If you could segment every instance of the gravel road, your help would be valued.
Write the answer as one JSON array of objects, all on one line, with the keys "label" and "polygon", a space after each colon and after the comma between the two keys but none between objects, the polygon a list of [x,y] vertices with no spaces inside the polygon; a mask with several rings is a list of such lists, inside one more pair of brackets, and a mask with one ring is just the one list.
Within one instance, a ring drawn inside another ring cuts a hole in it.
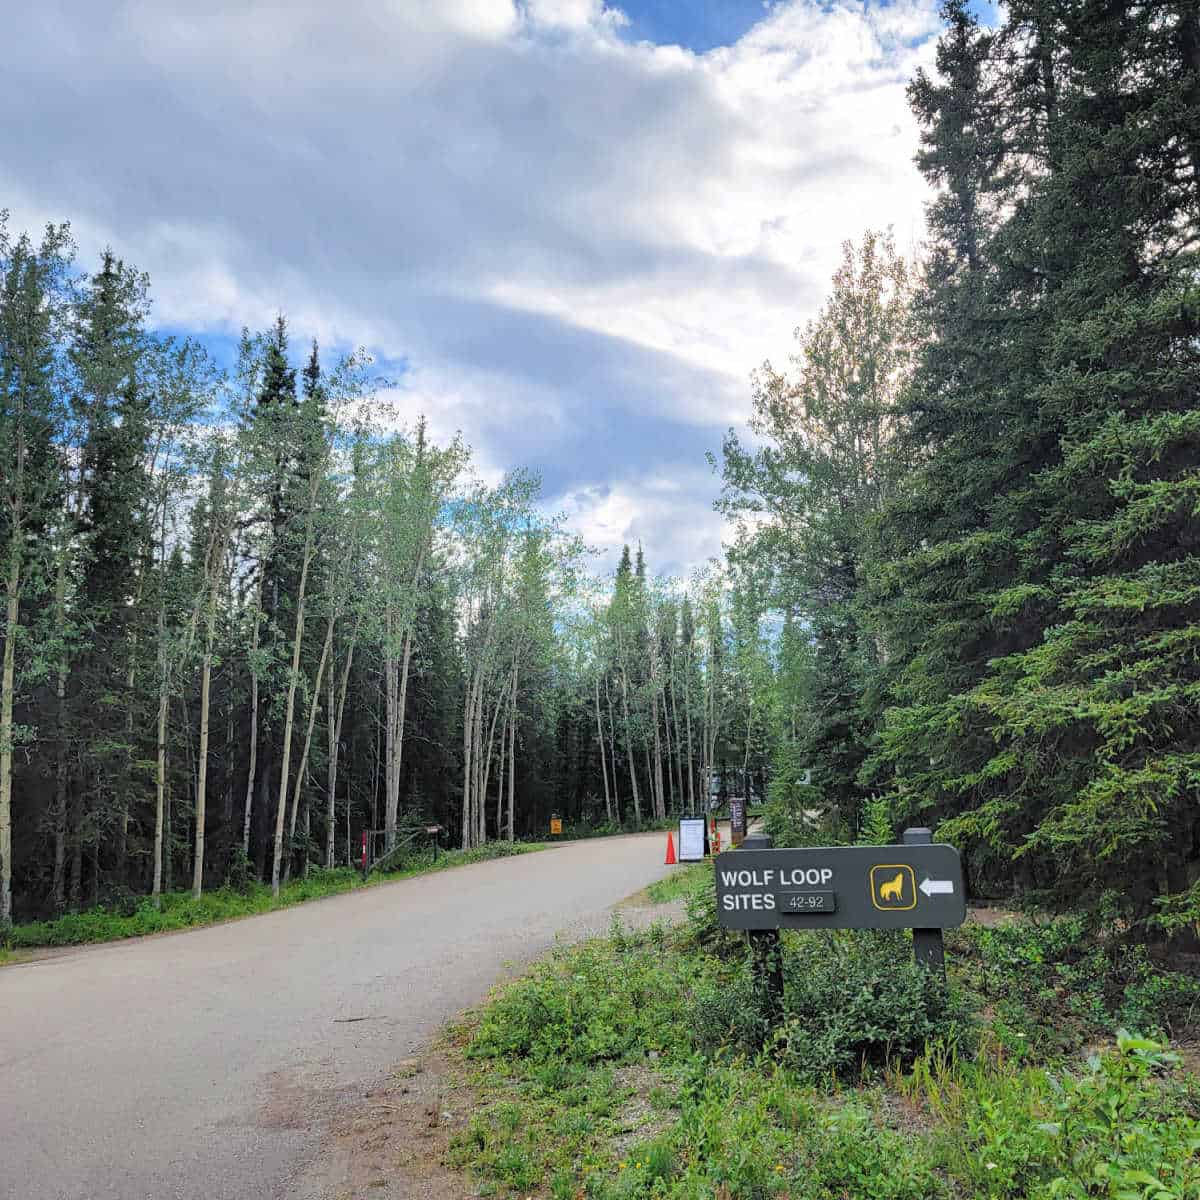
[{"label": "gravel road", "polygon": [[664,874],[662,833],[581,842],[382,886],[207,929],[98,947],[0,970],[0,1198],[17,1200],[266,1200],[286,1196],[338,1106],[353,1102],[394,1063],[419,1049],[451,1015],[481,999],[493,982],[563,938],[606,929],[612,905]]}]

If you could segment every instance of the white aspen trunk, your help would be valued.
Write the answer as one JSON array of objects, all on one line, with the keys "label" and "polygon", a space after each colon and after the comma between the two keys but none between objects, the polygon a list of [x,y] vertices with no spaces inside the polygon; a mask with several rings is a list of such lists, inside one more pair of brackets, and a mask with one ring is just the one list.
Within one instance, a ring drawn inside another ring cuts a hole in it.
[{"label": "white aspen trunk", "polygon": [[707,689],[706,696],[706,727],[707,739],[705,747],[706,767],[706,787],[711,795],[712,778],[716,771],[715,750],[718,735],[717,718],[717,681],[714,677]]},{"label": "white aspen trunk", "polygon": [[[67,800],[66,683],[67,676],[66,651],[60,648],[55,687],[56,703],[56,744],[54,822],[54,859],[52,895],[55,912],[62,912],[65,906]],[[58,567],[56,575],[54,630],[61,647],[65,635],[66,556],[64,533],[63,546],[58,556]]]},{"label": "white aspen trunk", "polygon": [[398,810],[406,715],[407,694],[410,671],[412,646],[412,628],[410,624],[405,633],[401,662],[395,720],[394,745],[394,758],[391,766],[392,776],[390,787],[392,810],[393,834]]},{"label": "white aspen trunk", "polygon": [[331,670],[327,679],[326,725],[328,753],[327,760],[327,792],[326,837],[324,864],[326,869],[330,869],[334,866],[335,843],[335,802],[337,771],[337,725],[335,709],[336,692],[335,673]]},{"label": "white aspen trunk", "polygon": [[485,707],[485,692],[486,679],[482,679],[477,700],[477,712],[474,724],[475,734],[475,742],[474,759],[476,767],[476,779],[473,791],[475,808],[474,815],[476,824],[475,831],[475,845],[482,845],[486,844],[485,811],[485,797],[483,792],[484,768],[483,737],[482,733]]},{"label": "white aspen trunk", "polygon": [[210,585],[205,618],[205,646],[202,662],[199,740],[197,755],[197,777],[195,807],[195,828],[192,895],[197,899],[201,897],[204,865],[207,778],[210,717],[210,699],[216,601],[216,588],[214,583]]},{"label": "white aspen trunk", "polygon": [[[487,764],[484,757],[484,715],[487,709],[487,680],[486,675],[479,689],[478,713],[475,720],[475,846],[483,846],[487,844],[486,796],[484,789]],[[490,744],[487,751],[491,750]]]},{"label": "white aspen trunk", "polygon": [[671,707],[666,686],[663,687],[662,694],[663,713],[662,724],[662,732],[666,762],[666,789],[667,793],[666,806],[669,811],[676,811],[676,796],[674,766],[674,741],[672,731],[672,720]]},{"label": "white aspen trunk", "polygon": [[672,668],[670,683],[671,716],[673,735],[673,756],[675,769],[676,791],[679,798],[679,809],[683,812],[685,793],[683,783],[682,751],[679,720],[677,694],[675,688],[674,672]]},{"label": "white aspen trunk", "polygon": [[474,702],[475,680],[478,669],[472,672],[464,699],[464,757],[462,811],[462,849],[466,850],[471,848],[474,828],[471,804],[472,759],[473,739],[472,719],[474,712]]},{"label": "white aspen trunk", "polygon": [[310,842],[311,824],[311,804],[307,798],[311,793],[312,782],[306,765],[304,773],[306,781],[306,789],[304,795],[304,817],[302,829],[302,839],[305,849],[301,861],[301,870],[300,875],[302,879],[307,877],[309,866],[308,846]]},{"label": "white aspen trunk", "polygon": [[697,813],[696,807],[693,768],[693,736],[690,697],[690,677],[691,657],[689,649],[684,691],[686,728],[687,785],[688,789],[689,810],[693,816]]},{"label": "white aspen trunk", "polygon": [[518,670],[514,665],[513,685],[509,725],[509,751],[508,760],[509,768],[507,822],[508,839],[510,843],[515,841],[515,743],[517,716],[517,698]]},{"label": "white aspen trunk", "polygon": [[166,638],[166,605],[165,582],[166,542],[166,503],[165,498],[161,510],[159,562],[160,582],[157,621],[157,658],[159,691],[156,730],[156,781],[155,828],[152,873],[152,897],[155,908],[160,908],[163,879],[163,858],[167,788],[167,724],[169,712],[169,656]]},{"label": "white aspen trunk", "polygon": [[52,901],[56,913],[61,913],[65,906],[65,896],[67,785],[65,722],[66,711],[65,698],[66,672],[59,669],[56,680],[56,742],[54,817],[54,847]]},{"label": "white aspen trunk", "polygon": [[393,789],[394,772],[393,767],[396,757],[398,693],[398,661],[390,656],[385,659],[385,742],[384,765],[384,812],[385,852],[389,852],[394,844],[398,805],[398,792]]},{"label": "white aspen trunk", "polygon": [[469,818],[470,824],[469,843],[472,847],[478,844],[478,823],[477,809],[479,804],[478,791],[480,772],[479,764],[480,750],[480,739],[478,733],[480,719],[477,689],[472,692],[471,733],[471,777],[470,790],[471,802]]},{"label": "white aspen trunk", "polygon": [[[497,699],[489,727],[486,746],[486,751],[483,757],[483,771],[479,793],[481,802],[480,821],[483,832],[482,840],[486,842],[486,803],[488,783],[490,778],[491,763],[494,752],[496,724],[505,703],[507,688],[503,688]],[[496,835],[499,839],[499,829]]]},{"label": "white aspen trunk", "polygon": [[622,823],[622,816],[620,808],[614,712],[611,693],[606,674],[605,679],[605,693],[607,705],[609,712],[609,735],[610,757],[612,765],[612,775],[614,810],[617,825]]},{"label": "white aspen trunk", "polygon": [[299,673],[304,623],[307,578],[312,556],[314,497],[310,496],[301,574],[297,592],[296,615],[282,745],[281,769],[274,837],[272,876],[272,894],[277,897],[280,889],[280,876],[290,768],[291,741],[295,715],[295,697]]},{"label": "white aspen trunk", "polygon": [[[320,691],[333,640],[335,619],[332,615],[329,620],[311,696],[301,759],[297,769],[291,811],[289,834],[289,851],[285,865],[285,879],[290,878],[292,854],[291,848],[294,844],[298,811],[307,775],[308,762],[317,713],[320,705]],[[304,857],[307,862],[307,844]]]},{"label": "white aspen trunk", "polygon": [[506,779],[505,768],[505,763],[508,738],[508,719],[507,714],[501,728],[498,756],[497,786],[496,801],[496,820],[497,838],[502,837],[503,832],[504,800]]},{"label": "white aspen trunk", "polygon": [[600,704],[599,687],[599,672],[595,679],[595,688],[594,692],[598,739],[600,752],[605,800],[606,817],[609,824],[615,824],[612,801],[610,793],[606,757],[604,736]]},{"label": "white aspen trunk", "polygon": [[387,612],[388,676],[388,746],[386,776],[385,841],[388,850],[393,849],[399,806],[399,798],[408,684],[413,643],[413,630],[416,614],[416,599],[426,552],[423,544],[413,565],[409,593],[412,609],[406,616],[403,626],[404,639],[399,665],[391,655],[393,640],[399,631],[395,611],[390,605]]},{"label": "white aspen trunk", "polygon": [[653,820],[657,817],[657,801],[654,794],[652,770],[651,765],[651,756],[648,741],[643,743],[643,749],[646,769],[647,771],[647,788],[649,792],[649,798],[651,809],[651,816]]},{"label": "white aspen trunk", "polygon": [[747,714],[747,724],[744,755],[742,785],[745,807],[749,807],[750,799],[749,766],[753,719],[753,697],[748,701]]},{"label": "white aspen trunk", "polygon": [[[326,861],[328,867],[332,868],[334,864],[334,834],[336,786],[340,752],[340,741],[349,682],[361,619],[361,613],[356,616],[347,648],[346,659],[341,678],[337,703],[336,719],[331,727],[332,737],[329,752],[330,761],[327,844]],[[351,860],[350,837],[350,806],[348,794],[346,823],[347,833],[347,861],[349,866]],[[333,677],[331,672],[330,683],[332,688]]]},{"label": "white aspen trunk", "polygon": [[[125,758],[132,774],[132,751],[134,736],[134,714],[132,700],[135,685],[138,642],[138,630],[135,622],[130,632],[128,670],[126,676],[126,696],[131,699],[127,706],[125,726],[126,739]],[[130,808],[128,797],[123,795],[120,801],[120,820],[118,850],[118,877],[123,884],[127,881],[128,835]],[[145,577],[144,572],[139,574],[132,611],[137,614],[141,609]]]},{"label": "white aspen trunk", "polygon": [[641,829],[642,820],[639,791],[637,782],[635,756],[633,750],[629,713],[627,681],[623,665],[621,671],[621,684],[623,715],[624,720],[626,753],[628,760],[636,828]]},{"label": "white aspen trunk", "polygon": [[256,780],[258,743],[259,684],[257,658],[260,636],[262,589],[262,581],[260,577],[253,616],[250,664],[251,674],[251,714],[249,742],[248,776],[244,801],[242,847],[244,858],[249,858],[254,789]]},{"label": "white aspen trunk", "polygon": [[659,713],[657,684],[652,673],[652,718],[654,726],[654,747],[653,756],[656,817],[660,820],[665,819],[666,811],[664,795],[662,768],[662,746],[659,725]]},{"label": "white aspen trunk", "polygon": [[[393,780],[397,777],[392,769],[397,755],[396,734],[398,699],[398,683],[399,665],[397,660],[388,653],[385,657],[385,738],[384,767],[384,813],[385,853],[390,852],[394,845],[398,805],[398,792],[393,789]],[[391,617],[389,613],[387,635],[390,641]]]},{"label": "white aspen trunk", "polygon": [[160,907],[163,881],[163,862],[165,819],[167,796],[167,728],[169,705],[169,681],[164,656],[160,671],[160,687],[157,720],[156,777],[156,804],[152,896],[155,907]]}]

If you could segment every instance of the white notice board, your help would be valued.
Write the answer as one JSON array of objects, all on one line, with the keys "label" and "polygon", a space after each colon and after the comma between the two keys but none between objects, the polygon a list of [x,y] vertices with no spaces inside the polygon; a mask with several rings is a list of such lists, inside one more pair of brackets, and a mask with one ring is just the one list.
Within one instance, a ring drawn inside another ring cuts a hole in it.
[{"label": "white notice board", "polygon": [[679,850],[678,857],[680,862],[699,861],[704,860],[705,824],[705,818],[681,818],[679,822]]}]

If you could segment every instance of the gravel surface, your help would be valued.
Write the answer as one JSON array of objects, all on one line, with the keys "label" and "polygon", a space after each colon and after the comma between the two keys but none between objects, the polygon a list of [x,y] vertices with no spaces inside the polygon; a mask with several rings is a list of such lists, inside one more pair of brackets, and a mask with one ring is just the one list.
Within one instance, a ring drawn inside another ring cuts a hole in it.
[{"label": "gravel surface", "polygon": [[291,1195],[330,1122],[363,1095],[393,1063],[420,1049],[450,1016],[482,999],[492,983],[563,938],[576,938],[607,929],[614,904],[663,875],[664,833],[586,841],[385,885],[207,929],[96,947],[0,970],[0,1196],[7,1200],[267,1200]]}]

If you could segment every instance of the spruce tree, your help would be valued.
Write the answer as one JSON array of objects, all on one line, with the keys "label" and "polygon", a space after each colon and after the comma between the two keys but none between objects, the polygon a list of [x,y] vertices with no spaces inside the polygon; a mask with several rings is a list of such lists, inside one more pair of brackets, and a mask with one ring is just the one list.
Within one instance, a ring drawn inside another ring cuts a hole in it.
[{"label": "spruce tree", "polygon": [[74,384],[71,399],[74,418],[83,431],[77,535],[79,546],[78,622],[87,630],[85,646],[70,673],[74,689],[74,726],[83,748],[77,787],[82,804],[73,834],[74,880],[79,882],[81,852],[90,849],[92,900],[99,897],[102,843],[111,836],[116,847],[110,870],[117,882],[124,883],[135,744],[130,720],[131,672],[136,665],[135,618],[150,559],[149,480],[147,472],[150,399],[142,377],[147,341],[143,326],[148,307],[148,279],[105,251],[100,268],[81,293],[75,315],[75,331],[69,352]]},{"label": "spruce tree", "polygon": [[49,228],[39,248],[24,236],[10,245],[0,212],[0,551],[3,555],[2,582],[5,600],[2,675],[0,679],[0,939],[12,925],[14,746],[33,737],[33,729],[19,727],[13,718],[18,691],[40,656],[29,635],[37,609],[44,606],[52,587],[51,559],[45,535],[62,496],[60,452],[64,416],[55,384],[57,323],[71,248],[66,229]]},{"label": "spruce tree", "polygon": [[1200,857],[1195,799],[1200,781],[1194,647],[1200,614],[1195,514],[1200,461],[1195,402],[1200,383],[1200,309],[1197,280],[1200,205],[1194,132],[1199,122],[1196,62],[1188,58],[1195,13],[1183,5],[1146,8],[1039,1],[1013,4],[1001,29],[985,34],[956,6],[939,57],[944,83],[918,79],[911,96],[925,127],[924,171],[946,187],[930,216],[935,245],[922,301],[930,338],[909,400],[912,435],[925,463],[884,525],[898,552],[881,578],[879,616],[895,654],[894,699],[874,779],[891,775],[900,802],[946,820],[942,833],[972,847],[978,867],[1011,877],[1059,903],[1096,904],[1108,890],[1131,917],[1148,916],[1156,896],[1181,896]]}]

